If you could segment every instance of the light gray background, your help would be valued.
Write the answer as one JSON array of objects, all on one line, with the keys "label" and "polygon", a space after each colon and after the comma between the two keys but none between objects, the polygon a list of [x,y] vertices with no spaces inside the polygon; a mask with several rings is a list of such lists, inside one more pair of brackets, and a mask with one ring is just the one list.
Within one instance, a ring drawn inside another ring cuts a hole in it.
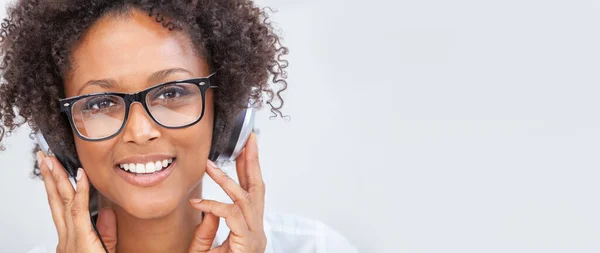
[{"label": "light gray background", "polygon": [[[269,120],[267,111],[259,116],[261,157],[268,191],[268,210],[302,215],[321,220],[341,232],[363,252],[600,252],[599,184],[600,116],[599,82],[600,52],[600,3],[596,1],[543,1],[523,0],[485,1],[423,1],[261,0],[279,11],[274,18],[291,50],[289,74],[290,89],[286,94],[285,113],[293,117],[291,122]],[[8,139],[8,150],[0,154],[2,173],[0,180],[0,242],[4,252],[22,252],[40,241],[52,241],[55,237],[42,183],[28,178],[32,162],[29,152],[33,144],[27,137],[28,129],[22,129],[19,134]]]}]

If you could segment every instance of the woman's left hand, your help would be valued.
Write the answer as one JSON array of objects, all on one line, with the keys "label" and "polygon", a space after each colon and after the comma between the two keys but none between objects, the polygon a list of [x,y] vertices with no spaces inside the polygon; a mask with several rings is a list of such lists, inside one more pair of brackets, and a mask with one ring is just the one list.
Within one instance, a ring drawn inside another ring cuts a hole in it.
[{"label": "woman's left hand", "polygon": [[[236,168],[240,184],[239,185],[220,169],[215,166],[211,161],[208,162],[206,172],[217,184],[221,186],[234,203],[230,204],[209,200],[193,199],[189,201],[193,207],[206,213],[202,222],[197,226],[193,240],[188,252],[199,253],[264,253],[266,246],[266,237],[263,226],[265,187],[262,177],[258,157],[256,137],[253,132],[250,137],[243,152],[239,156],[236,161]],[[219,222],[219,217],[224,218],[231,232],[223,244],[211,250],[211,248]]]}]

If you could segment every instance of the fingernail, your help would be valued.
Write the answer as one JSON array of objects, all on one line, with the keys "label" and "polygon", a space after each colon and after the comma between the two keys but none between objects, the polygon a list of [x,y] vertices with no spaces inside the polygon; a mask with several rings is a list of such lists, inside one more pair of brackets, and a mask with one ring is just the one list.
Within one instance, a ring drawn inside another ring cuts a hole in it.
[{"label": "fingernail", "polygon": [[42,166],[42,161],[41,152],[39,151],[37,152],[36,153],[36,158],[38,166]]},{"label": "fingernail", "polygon": [[201,202],[203,200],[201,199],[190,199],[190,202],[196,204]]},{"label": "fingernail", "polygon": [[53,164],[51,158],[45,158],[43,162],[46,167],[48,167],[48,168],[51,172],[53,169]]},{"label": "fingernail", "polygon": [[253,134],[252,132],[251,137],[253,139],[254,145],[258,150],[258,141],[257,136],[254,132]]},{"label": "fingernail", "polygon": [[76,181],[80,181],[81,177],[82,179],[83,174],[83,170],[80,168],[79,167],[77,173],[76,177]]},{"label": "fingernail", "polygon": [[208,160],[208,166],[212,168],[210,169],[217,169],[217,165],[213,162],[214,161]]}]

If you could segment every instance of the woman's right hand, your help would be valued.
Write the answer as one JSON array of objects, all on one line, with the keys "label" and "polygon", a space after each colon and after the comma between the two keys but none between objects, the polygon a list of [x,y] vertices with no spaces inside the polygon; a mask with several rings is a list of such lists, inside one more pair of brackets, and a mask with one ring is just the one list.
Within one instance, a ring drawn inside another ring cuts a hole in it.
[{"label": "woman's right hand", "polygon": [[[75,190],[72,185],[65,170],[60,163],[55,157],[46,157],[41,151],[36,154],[42,174],[54,223],[58,233],[58,244],[56,249],[56,253],[106,253],[101,242],[93,229],[90,216],[88,204],[89,200],[89,184],[88,179],[83,169],[79,169],[77,173],[77,189]],[[116,252],[117,235],[115,214],[111,209],[105,208],[100,211],[96,225],[100,235],[110,253]]]}]

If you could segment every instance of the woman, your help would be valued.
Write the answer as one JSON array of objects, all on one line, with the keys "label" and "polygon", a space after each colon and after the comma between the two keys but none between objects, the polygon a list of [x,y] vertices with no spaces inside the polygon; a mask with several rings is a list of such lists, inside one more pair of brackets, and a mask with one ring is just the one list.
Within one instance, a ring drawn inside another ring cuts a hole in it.
[{"label": "woman", "polygon": [[[287,64],[281,57],[287,53],[269,23],[266,14],[249,0],[167,0],[163,1],[129,0],[112,1],[106,0],[21,0],[11,7],[0,31],[1,49],[4,56],[1,68],[4,80],[0,88],[0,114],[4,127],[3,136],[25,122],[36,132],[43,131],[49,143],[78,158],[81,165],[76,174],[77,188],[71,187],[67,173],[56,158],[37,153],[38,166],[33,172],[43,177],[58,236],[57,252],[242,252],[321,252],[328,249],[346,251],[351,249],[341,237],[327,229],[299,236],[301,229],[280,229],[283,223],[314,228],[324,226],[301,218],[291,222],[278,218],[279,222],[265,223],[264,210],[265,189],[259,167],[256,137],[252,135],[236,163],[239,185],[208,159],[210,154],[223,149],[235,115],[251,101],[261,102],[264,94],[273,113],[279,115],[282,102],[279,93],[287,87],[284,70]],[[202,178],[206,172],[231,198],[232,204],[202,198]],[[98,237],[90,220],[89,204],[97,204],[100,210],[97,219]],[[216,238],[220,218],[224,219],[229,232],[226,238]],[[278,92],[269,87],[269,79],[282,86]],[[280,101],[279,107],[270,103],[276,98]]]}]

